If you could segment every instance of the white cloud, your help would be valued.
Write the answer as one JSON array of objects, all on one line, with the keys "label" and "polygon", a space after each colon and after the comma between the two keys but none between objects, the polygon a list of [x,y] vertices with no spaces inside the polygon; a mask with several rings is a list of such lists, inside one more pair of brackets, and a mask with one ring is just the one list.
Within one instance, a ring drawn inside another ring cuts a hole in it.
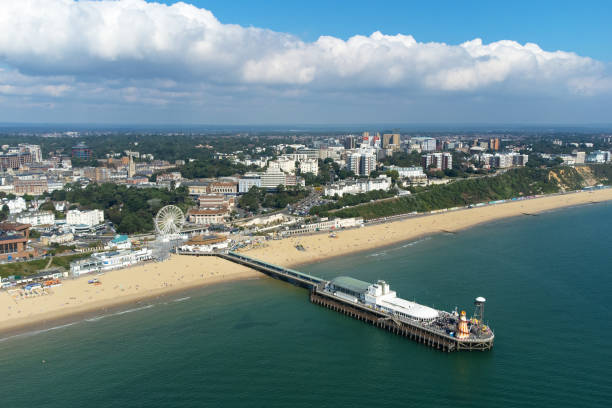
[{"label": "white cloud", "polygon": [[537,44],[502,41],[485,44],[478,38],[458,45],[419,42],[410,35],[384,35],[378,31],[369,36],[356,35],[346,40],[324,36],[313,42],[305,42],[294,36],[264,29],[220,23],[210,11],[182,3],[167,6],[142,0],[101,1],[45,0],[0,0],[0,63],[6,68],[0,71],[0,95],[39,95],[58,98],[71,96],[109,102],[106,98],[113,96],[124,102],[163,105],[182,99],[195,101],[213,93],[274,93],[281,98],[308,93],[396,92],[414,95],[444,95],[485,93],[539,95],[592,95],[612,92],[611,80],[603,63],[571,52],[544,51]]}]

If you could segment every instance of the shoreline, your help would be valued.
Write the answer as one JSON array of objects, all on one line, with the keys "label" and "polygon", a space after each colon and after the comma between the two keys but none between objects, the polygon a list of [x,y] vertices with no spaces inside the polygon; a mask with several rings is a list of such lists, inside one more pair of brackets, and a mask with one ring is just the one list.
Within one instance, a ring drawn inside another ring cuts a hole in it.
[{"label": "shoreline", "polygon": [[[86,282],[94,275],[64,281],[62,286],[53,289],[53,294],[30,299],[15,300],[5,291],[0,292],[0,341],[16,336],[48,329],[104,314],[125,309],[129,305],[139,305],[152,300],[171,296],[211,285],[249,279],[268,278],[257,271],[214,257],[201,257],[182,255],[174,255],[165,262],[146,264],[109,272],[97,277],[104,283],[99,287],[93,287]],[[265,246],[244,251],[248,256],[279,265],[293,268],[330,259],[416,240],[440,233],[451,233],[515,216],[528,216],[558,209],[612,201],[612,189],[548,196],[487,206],[409,217],[352,229],[337,231],[337,238],[330,238],[326,232],[275,240],[266,241]],[[307,250],[299,251],[294,247],[299,244]]]}]

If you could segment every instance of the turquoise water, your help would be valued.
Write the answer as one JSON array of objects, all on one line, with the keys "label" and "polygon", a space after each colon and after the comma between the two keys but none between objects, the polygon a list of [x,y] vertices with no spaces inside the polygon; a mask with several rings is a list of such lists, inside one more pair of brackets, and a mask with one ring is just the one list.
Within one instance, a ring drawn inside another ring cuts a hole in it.
[{"label": "turquoise water", "polygon": [[496,333],[496,344],[492,352],[443,353],[309,303],[306,291],[266,278],[196,290],[153,302],[149,307],[87,321],[29,336],[14,337],[0,342],[0,407],[220,407],[243,406],[266,407],[410,406],[421,407],[524,407],[607,406],[612,389],[612,325],[611,318],[612,204],[599,204],[484,225],[455,235],[441,235],[372,252],[313,265],[301,269],[328,278],[344,274],[370,281],[385,279],[404,297],[443,309],[465,306],[471,314],[474,296],[487,297],[486,316]]}]

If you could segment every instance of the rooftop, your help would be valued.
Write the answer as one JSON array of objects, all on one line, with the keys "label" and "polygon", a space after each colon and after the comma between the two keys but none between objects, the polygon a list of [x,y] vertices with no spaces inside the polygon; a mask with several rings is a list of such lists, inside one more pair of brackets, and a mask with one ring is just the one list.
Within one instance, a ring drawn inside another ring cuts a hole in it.
[{"label": "rooftop", "polygon": [[330,281],[334,286],[343,288],[349,290],[353,292],[363,293],[367,292],[368,288],[371,284],[370,283],[353,278],[344,276],[340,276],[335,278]]}]

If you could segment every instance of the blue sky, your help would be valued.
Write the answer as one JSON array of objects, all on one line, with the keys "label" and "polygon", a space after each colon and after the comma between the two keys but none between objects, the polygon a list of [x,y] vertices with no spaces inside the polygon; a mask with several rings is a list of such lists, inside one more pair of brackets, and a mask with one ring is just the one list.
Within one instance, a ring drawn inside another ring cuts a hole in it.
[{"label": "blue sky", "polygon": [[193,0],[184,4],[171,1],[119,0],[21,0],[0,2],[0,122],[235,124],[461,123],[506,124],[593,124],[612,123],[612,3],[605,1],[572,2],[562,1],[377,1],[295,1]]},{"label": "blue sky", "polygon": [[[248,26],[266,27],[277,31],[290,32],[306,40],[315,41],[319,35],[329,35],[346,38],[356,34],[368,35],[377,30],[390,34],[410,34],[420,41],[433,41],[457,44],[478,37],[487,42],[509,39],[522,43],[533,42],[548,50],[569,50],[604,61],[612,61],[612,2],[608,0],[567,1],[533,0],[493,1],[455,0],[433,1],[385,0],[378,1],[366,0],[338,1],[312,0],[306,1],[284,0],[269,0],[258,2],[250,0],[193,0],[188,3],[211,10],[222,21]],[[165,0],[166,5],[178,2]]]}]

